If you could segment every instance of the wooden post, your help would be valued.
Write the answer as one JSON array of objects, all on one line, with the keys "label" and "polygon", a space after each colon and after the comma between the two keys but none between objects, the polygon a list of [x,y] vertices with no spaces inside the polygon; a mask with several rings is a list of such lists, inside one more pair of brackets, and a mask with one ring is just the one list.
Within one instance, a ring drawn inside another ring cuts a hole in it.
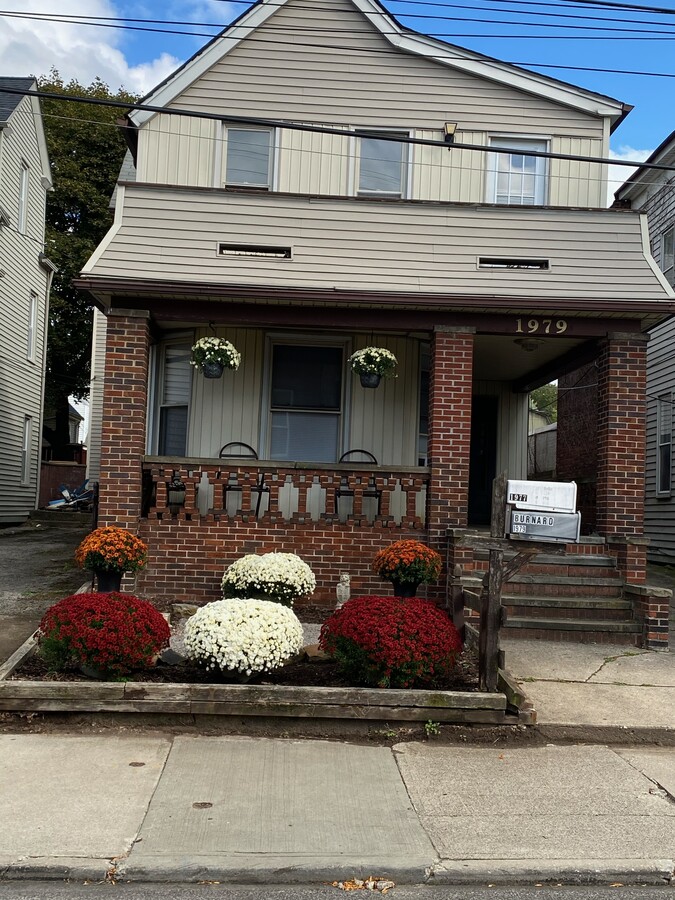
[{"label": "wooden post", "polygon": [[499,631],[501,620],[501,597],[503,574],[503,550],[492,548],[489,552],[489,567],[488,572],[484,578],[484,585],[481,593],[480,614],[479,661],[479,685],[482,690],[491,692],[497,689],[499,658]]}]

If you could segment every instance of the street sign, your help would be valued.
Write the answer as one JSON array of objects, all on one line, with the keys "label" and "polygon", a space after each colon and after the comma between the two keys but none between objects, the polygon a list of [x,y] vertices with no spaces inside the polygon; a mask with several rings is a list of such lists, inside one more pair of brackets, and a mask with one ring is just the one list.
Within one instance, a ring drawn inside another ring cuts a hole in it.
[{"label": "street sign", "polygon": [[575,542],[579,540],[581,516],[579,512],[535,511],[512,509],[510,519],[509,536],[518,539],[542,541],[566,541]]},{"label": "street sign", "polygon": [[574,513],[576,509],[577,488],[576,483],[508,480],[506,501],[508,505],[520,509],[542,510]]}]

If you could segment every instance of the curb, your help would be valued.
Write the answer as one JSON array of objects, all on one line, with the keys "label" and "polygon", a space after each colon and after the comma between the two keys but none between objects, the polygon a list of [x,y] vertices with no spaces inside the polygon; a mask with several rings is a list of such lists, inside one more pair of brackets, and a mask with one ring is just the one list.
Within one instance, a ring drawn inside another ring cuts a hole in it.
[{"label": "curb", "polygon": [[464,861],[444,860],[435,866],[427,883],[431,885],[495,884],[526,885],[552,883],[568,886],[581,885],[606,885],[614,883],[625,885],[672,885],[675,861],[671,859],[642,859],[631,862],[624,860],[604,859],[596,860],[561,860],[549,859],[545,860],[470,860]]},{"label": "curb", "polygon": [[534,725],[534,731],[548,742],[558,743],[628,745],[632,746],[644,744],[657,745],[668,747],[675,747],[675,727],[661,726],[638,726],[634,727],[614,725],[586,725],[562,723]]},{"label": "curb", "polygon": [[110,871],[114,866],[114,861],[109,858],[47,857],[40,858],[20,857],[10,861],[6,860],[0,860],[0,883],[7,881],[29,881],[34,880],[65,881],[69,880],[102,882],[106,880]]}]

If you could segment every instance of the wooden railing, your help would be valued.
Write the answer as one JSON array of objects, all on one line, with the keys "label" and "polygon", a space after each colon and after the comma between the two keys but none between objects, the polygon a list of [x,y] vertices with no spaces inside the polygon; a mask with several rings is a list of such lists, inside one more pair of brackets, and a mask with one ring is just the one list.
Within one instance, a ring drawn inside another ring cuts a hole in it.
[{"label": "wooden railing", "polygon": [[160,517],[169,516],[191,520],[204,516],[225,517],[240,516],[271,521],[324,522],[345,523],[351,520],[372,523],[381,521],[421,528],[425,526],[429,470],[425,468],[373,466],[362,463],[330,464],[279,462],[229,458],[220,460],[189,458],[146,457],[143,464],[143,517]]}]

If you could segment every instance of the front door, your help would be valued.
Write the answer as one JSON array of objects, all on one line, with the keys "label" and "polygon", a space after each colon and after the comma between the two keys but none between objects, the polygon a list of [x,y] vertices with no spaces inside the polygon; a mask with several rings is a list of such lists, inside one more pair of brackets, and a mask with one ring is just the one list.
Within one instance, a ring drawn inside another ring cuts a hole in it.
[{"label": "front door", "polygon": [[472,401],[472,409],[468,514],[469,526],[490,526],[491,508],[492,486],[496,473],[498,398],[490,396],[473,396]]}]

